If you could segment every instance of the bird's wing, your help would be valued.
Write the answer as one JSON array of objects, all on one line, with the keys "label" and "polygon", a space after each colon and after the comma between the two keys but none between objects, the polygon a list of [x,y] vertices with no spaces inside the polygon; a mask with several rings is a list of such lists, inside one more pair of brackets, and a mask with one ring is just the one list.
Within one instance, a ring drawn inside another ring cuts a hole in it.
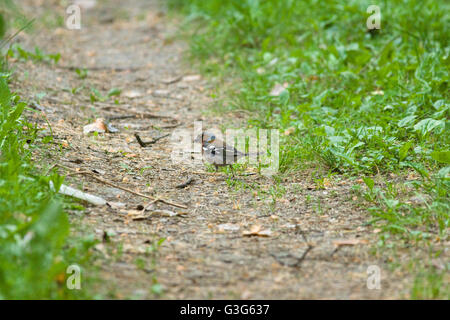
[{"label": "bird's wing", "polygon": [[204,153],[206,158],[208,162],[215,164],[222,165],[232,164],[236,162],[240,158],[245,155],[239,151],[235,148],[226,146],[227,147],[218,147],[212,144],[210,144],[204,147]]}]

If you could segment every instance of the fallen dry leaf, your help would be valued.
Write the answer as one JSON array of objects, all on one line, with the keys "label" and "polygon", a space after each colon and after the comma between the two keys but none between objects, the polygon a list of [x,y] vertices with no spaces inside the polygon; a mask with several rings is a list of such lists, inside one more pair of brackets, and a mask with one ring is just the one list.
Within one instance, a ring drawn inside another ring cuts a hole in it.
[{"label": "fallen dry leaf", "polygon": [[268,237],[272,235],[272,232],[268,229],[266,229],[262,230],[262,226],[260,225],[255,225],[251,227],[250,230],[246,231],[243,232],[243,236],[255,236]]},{"label": "fallen dry leaf", "polygon": [[170,217],[179,216],[187,214],[187,212],[176,212],[168,210],[154,210],[150,212],[148,213],[150,214],[143,214],[143,211],[135,210],[130,210],[128,214],[130,216],[131,216],[134,221],[144,220],[150,217],[151,216]]},{"label": "fallen dry leaf", "polygon": [[105,119],[99,118],[92,123],[88,125],[84,126],[83,131],[84,134],[88,134],[94,132],[101,133],[105,133],[107,129],[104,120]]},{"label": "fallen dry leaf", "polygon": [[142,215],[142,210],[131,210],[127,211],[127,216],[138,216]]},{"label": "fallen dry leaf", "polygon": [[272,89],[270,93],[270,96],[278,96],[288,87],[288,83],[285,83],[282,85],[278,83],[276,83]]},{"label": "fallen dry leaf", "polygon": [[94,122],[90,124],[83,127],[83,133],[86,135],[93,132],[102,133],[108,132],[111,133],[115,133],[119,130],[115,128],[109,124],[105,122],[106,121],[102,118],[97,118]]},{"label": "fallen dry leaf", "polygon": [[368,242],[368,240],[362,239],[345,239],[341,240],[337,240],[333,241],[333,244],[338,247],[343,246],[352,246],[360,244],[367,244]]}]

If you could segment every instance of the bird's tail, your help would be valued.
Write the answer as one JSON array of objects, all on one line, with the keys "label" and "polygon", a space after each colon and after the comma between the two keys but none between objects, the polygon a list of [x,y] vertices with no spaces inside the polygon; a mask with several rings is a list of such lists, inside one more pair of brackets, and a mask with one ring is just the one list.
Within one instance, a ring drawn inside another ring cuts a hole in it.
[{"label": "bird's tail", "polygon": [[244,156],[259,156],[267,154],[264,152],[254,152],[252,153],[245,153]]}]

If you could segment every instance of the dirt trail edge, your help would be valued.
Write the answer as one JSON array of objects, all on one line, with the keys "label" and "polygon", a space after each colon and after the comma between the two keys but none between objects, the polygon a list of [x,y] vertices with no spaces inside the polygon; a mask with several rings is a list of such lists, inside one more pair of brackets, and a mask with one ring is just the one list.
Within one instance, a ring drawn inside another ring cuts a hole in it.
[{"label": "dirt trail edge", "polygon": [[[13,87],[25,98],[36,101],[38,112],[30,116],[32,121],[49,130],[45,118],[49,121],[54,135],[55,151],[47,155],[36,155],[43,163],[63,165],[73,170],[90,171],[113,185],[108,185],[85,174],[69,174],[66,184],[104,198],[113,205],[96,207],[86,204],[86,215],[71,214],[72,222],[82,226],[77,232],[95,234],[98,239],[108,240],[97,245],[95,264],[101,267],[102,289],[109,288],[115,298],[137,297],[142,298],[237,299],[368,298],[393,298],[407,295],[402,274],[392,274],[384,260],[369,253],[377,238],[365,223],[370,219],[365,209],[354,207],[349,181],[336,179],[322,189],[315,188],[307,172],[276,184],[272,179],[258,175],[241,176],[235,185],[223,174],[198,174],[206,171],[203,165],[193,168],[171,162],[171,133],[183,128],[193,131],[194,121],[202,119],[205,127],[218,125],[231,119],[211,119],[202,113],[211,103],[208,92],[211,86],[207,79],[185,75],[197,75],[196,70],[187,70],[181,61],[187,45],[173,38],[177,23],[168,19],[158,1],[134,1],[132,6],[123,1],[98,1],[94,7],[82,9],[82,29],[76,30],[48,27],[32,35],[21,35],[17,41],[25,48],[32,49],[36,44],[45,52],[62,54],[58,65],[16,60],[12,62],[16,77]],[[63,16],[66,9],[55,4],[45,7],[41,1],[26,0],[23,5],[25,11],[39,17],[55,13]],[[83,135],[83,127],[98,118],[107,119],[120,132]],[[381,275],[381,289],[368,289],[368,266],[375,266]],[[181,204],[185,209],[147,199],[126,191],[122,188]],[[269,236],[243,236],[244,231],[270,230]],[[135,133],[144,141],[161,138],[143,149],[136,139]],[[113,88],[122,89],[120,96],[106,97]],[[194,180],[183,188],[177,186],[187,181],[191,176]],[[235,117],[236,126],[246,119]]]}]

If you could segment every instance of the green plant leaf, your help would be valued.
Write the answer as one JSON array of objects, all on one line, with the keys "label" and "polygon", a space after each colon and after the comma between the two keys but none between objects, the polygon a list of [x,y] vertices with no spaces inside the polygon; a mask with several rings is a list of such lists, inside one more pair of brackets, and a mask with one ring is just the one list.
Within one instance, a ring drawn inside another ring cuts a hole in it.
[{"label": "green plant leaf", "polygon": [[446,151],[433,151],[430,156],[436,161],[443,163],[450,164],[450,151],[448,150],[444,150]]},{"label": "green plant leaf", "polygon": [[433,131],[442,132],[445,127],[445,121],[441,120],[436,120],[431,118],[427,118],[422,120],[414,126],[414,130],[417,131],[421,132],[422,135],[425,135]]},{"label": "green plant leaf", "polygon": [[409,141],[402,146],[399,151],[399,160],[402,161],[405,159],[408,153],[408,152],[412,145],[412,143],[413,142]]},{"label": "green plant leaf", "polygon": [[400,127],[408,127],[412,125],[417,116],[413,115],[409,116],[408,116],[398,121],[397,125]]},{"label": "green plant leaf", "polygon": [[368,177],[364,177],[362,178],[364,182],[371,192],[373,190],[374,184],[374,180]]}]

